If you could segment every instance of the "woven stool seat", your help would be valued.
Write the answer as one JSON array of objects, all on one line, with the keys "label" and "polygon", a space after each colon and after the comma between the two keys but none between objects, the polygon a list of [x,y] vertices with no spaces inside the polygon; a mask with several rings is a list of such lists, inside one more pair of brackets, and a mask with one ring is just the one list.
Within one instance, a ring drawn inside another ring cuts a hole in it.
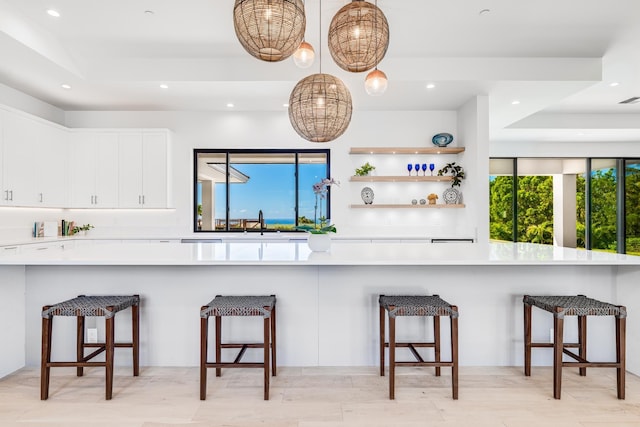
[{"label": "woven stool seat", "polygon": [[[264,400],[269,400],[269,368],[271,364],[271,375],[276,376],[276,295],[258,296],[227,296],[217,295],[214,299],[200,309],[201,332],[200,393],[200,400],[206,400],[207,378],[207,368],[215,368],[217,377],[221,376],[223,368],[262,368],[264,375]],[[254,343],[222,342],[222,318],[226,316],[247,316],[262,317],[263,323],[263,339],[261,343]],[[209,361],[208,352],[208,325],[210,316],[214,318],[215,330],[215,361]],[[242,362],[241,360],[247,349],[263,349],[263,359],[262,363]],[[232,362],[222,362],[222,349],[239,349],[239,353]]]},{"label": "woven stool seat", "polygon": [[[441,299],[438,295],[403,295],[397,296],[379,295],[380,344],[380,375],[385,376],[385,348],[389,347],[389,399],[395,399],[395,366],[411,366],[434,367],[436,376],[441,376],[441,367],[452,367],[452,399],[458,399],[458,308]],[[420,316],[433,318],[433,341],[396,342],[396,320],[397,316]],[[440,316],[449,317],[451,325],[451,361],[441,361]],[[417,361],[396,361],[396,348],[408,348]],[[434,361],[425,361],[417,348],[434,348]],[[388,343],[385,338],[385,309],[388,315],[389,331]]]},{"label": "woven stool seat", "polygon": [[618,306],[590,298],[583,295],[575,296],[525,296],[523,300],[525,304],[532,305],[552,313],[556,316],[607,316],[626,317],[626,311],[624,307]]},{"label": "woven stool seat", "polygon": [[451,305],[436,295],[422,296],[387,296],[383,295],[378,299],[381,306],[388,311],[390,317],[403,316],[447,316],[458,317],[458,312],[453,310]]},{"label": "woven stool seat", "polygon": [[80,296],[51,306],[42,312],[42,318],[50,318],[53,316],[102,316],[109,318],[115,315],[115,313],[123,310],[134,305],[139,305],[140,299],[136,294],[132,296]]},{"label": "woven stool seat", "polygon": [[[531,375],[531,354],[532,348],[553,348],[553,394],[555,399],[561,399],[562,367],[574,367],[579,369],[580,376],[585,376],[588,368],[615,368],[617,372],[617,395],[619,399],[625,399],[626,333],[626,322],[627,312],[625,307],[604,302],[581,295],[560,296],[556,295],[544,296],[535,296],[525,295],[523,299],[524,307],[524,369],[526,377]],[[611,316],[615,318],[616,356],[615,362],[592,362],[587,359],[587,316]],[[553,342],[532,342],[532,310],[533,306],[553,314]],[[564,342],[564,320],[565,316],[577,316],[578,342]],[[563,360],[563,356],[566,356],[572,360]]]},{"label": "woven stool seat", "polygon": [[201,311],[200,316],[204,318],[210,316],[255,316],[270,317],[273,308],[276,302],[276,296],[216,296],[213,300],[206,305]]}]

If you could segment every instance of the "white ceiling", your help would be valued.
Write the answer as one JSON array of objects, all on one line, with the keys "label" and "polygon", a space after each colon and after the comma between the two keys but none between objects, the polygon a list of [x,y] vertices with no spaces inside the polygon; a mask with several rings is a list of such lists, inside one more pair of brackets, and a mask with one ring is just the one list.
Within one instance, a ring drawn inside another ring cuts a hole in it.
[{"label": "white ceiling", "polygon": [[[381,97],[366,96],[363,83],[366,73],[350,74],[335,66],[326,47],[326,33],[331,18],[348,0],[323,0],[320,28],[319,0],[306,0],[307,25],[306,38],[318,52],[320,30],[322,34],[322,71],[340,77],[351,89],[355,115],[360,110],[454,110],[475,95],[490,95],[491,140],[614,138],[640,140],[640,104],[621,105],[617,102],[640,93],[640,0],[378,0],[378,5],[386,15],[390,26],[390,47],[379,67],[389,76],[389,90]],[[235,37],[232,20],[234,0],[0,0],[0,82],[65,110],[169,110],[224,111],[231,102],[240,111],[281,111],[297,81],[311,73],[319,72],[318,59],[310,70],[297,69],[290,58],[280,63],[265,63],[247,55]],[[45,13],[50,7],[59,11],[62,17],[54,18]],[[63,82],[72,86],[71,91],[60,88]],[[436,84],[435,89],[426,89],[427,82]],[[169,89],[160,89],[159,84],[168,84]],[[490,13],[480,14],[481,9],[490,9]]]}]

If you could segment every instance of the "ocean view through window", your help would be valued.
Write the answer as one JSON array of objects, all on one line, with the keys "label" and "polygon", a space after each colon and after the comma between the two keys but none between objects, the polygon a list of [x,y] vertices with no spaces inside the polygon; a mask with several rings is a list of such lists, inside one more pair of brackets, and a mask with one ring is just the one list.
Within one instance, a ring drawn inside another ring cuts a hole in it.
[{"label": "ocean view through window", "polygon": [[[329,150],[204,150],[196,149],[194,153],[195,184],[194,189],[194,231],[240,231],[253,232],[276,231],[293,231],[295,226],[313,222],[315,199],[312,187],[314,183],[329,176]],[[330,202],[323,206],[322,216],[330,217]]]}]

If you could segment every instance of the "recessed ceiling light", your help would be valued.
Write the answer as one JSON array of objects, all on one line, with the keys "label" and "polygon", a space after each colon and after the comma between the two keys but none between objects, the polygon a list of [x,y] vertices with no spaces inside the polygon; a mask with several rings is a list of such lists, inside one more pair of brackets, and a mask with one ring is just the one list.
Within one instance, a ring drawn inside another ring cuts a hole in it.
[{"label": "recessed ceiling light", "polygon": [[154,11],[150,10],[145,10],[144,13],[149,16],[154,15]]},{"label": "recessed ceiling light", "polygon": [[482,16],[488,15],[491,11],[490,9],[486,8],[484,9],[483,9],[479,11],[479,15]]},{"label": "recessed ceiling light", "polygon": [[608,85],[611,87],[615,87],[619,85],[619,82],[613,82]]},{"label": "recessed ceiling light", "polygon": [[160,84],[159,88],[160,87],[162,89],[167,89],[170,87],[166,84]]},{"label": "recessed ceiling light", "polygon": [[284,103],[283,106],[284,108],[288,108],[289,106],[289,104],[288,103]]},{"label": "recessed ceiling light", "polygon": [[71,86],[68,84],[63,84],[60,86],[64,89],[69,90],[71,89]]},{"label": "recessed ceiling light", "polygon": [[520,101],[519,100],[515,100],[510,103],[513,105],[519,105],[520,103]]},{"label": "recessed ceiling light", "polygon": [[227,106],[229,108],[233,108],[234,106],[234,104],[232,103],[227,103],[226,107]]},{"label": "recessed ceiling light", "polygon": [[427,89],[431,89],[435,88],[435,84],[431,83],[427,84],[426,87]]},{"label": "recessed ceiling light", "polygon": [[53,17],[60,17],[60,13],[57,11],[53,9],[48,9],[46,13]]}]

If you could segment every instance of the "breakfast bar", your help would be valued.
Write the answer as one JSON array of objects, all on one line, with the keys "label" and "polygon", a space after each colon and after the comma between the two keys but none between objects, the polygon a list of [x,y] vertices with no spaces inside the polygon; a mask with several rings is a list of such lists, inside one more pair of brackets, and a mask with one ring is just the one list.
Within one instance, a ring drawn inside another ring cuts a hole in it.
[{"label": "breakfast bar", "polygon": [[[0,257],[0,315],[1,327],[0,377],[26,366],[38,366],[40,354],[41,306],[83,294],[139,294],[141,298],[140,363],[144,366],[197,366],[199,358],[199,308],[216,295],[278,295],[278,364],[284,366],[374,366],[378,361],[378,320],[377,299],[380,294],[437,294],[459,307],[459,354],[461,366],[523,366],[523,318],[522,299],[524,294],[580,294],[628,306],[627,355],[640,354],[640,328],[633,320],[640,309],[638,284],[640,280],[640,257],[525,243],[366,243],[334,241],[329,252],[311,252],[304,241],[269,241],[207,243],[118,243],[87,245],[53,251],[37,251]],[[589,349],[591,360],[612,360],[615,337],[610,319],[595,318],[589,322],[589,335],[600,344]],[[60,327],[53,344],[53,358],[72,358],[74,349],[56,342],[75,342],[74,327]],[[429,334],[431,329],[419,318],[403,318],[400,339]],[[260,339],[258,329],[247,318],[232,322],[234,340]],[[548,340],[553,321],[540,317],[533,325],[534,340]],[[551,352],[534,353],[533,365],[551,365]],[[639,358],[628,356],[628,371],[640,374]],[[118,333],[127,337],[129,321],[125,317],[116,327]],[[130,364],[128,355],[116,355],[118,364]],[[448,340],[443,332],[443,357],[447,357]],[[568,320],[566,330],[569,337],[577,332]],[[99,335],[104,334],[103,325],[96,323]]]}]

